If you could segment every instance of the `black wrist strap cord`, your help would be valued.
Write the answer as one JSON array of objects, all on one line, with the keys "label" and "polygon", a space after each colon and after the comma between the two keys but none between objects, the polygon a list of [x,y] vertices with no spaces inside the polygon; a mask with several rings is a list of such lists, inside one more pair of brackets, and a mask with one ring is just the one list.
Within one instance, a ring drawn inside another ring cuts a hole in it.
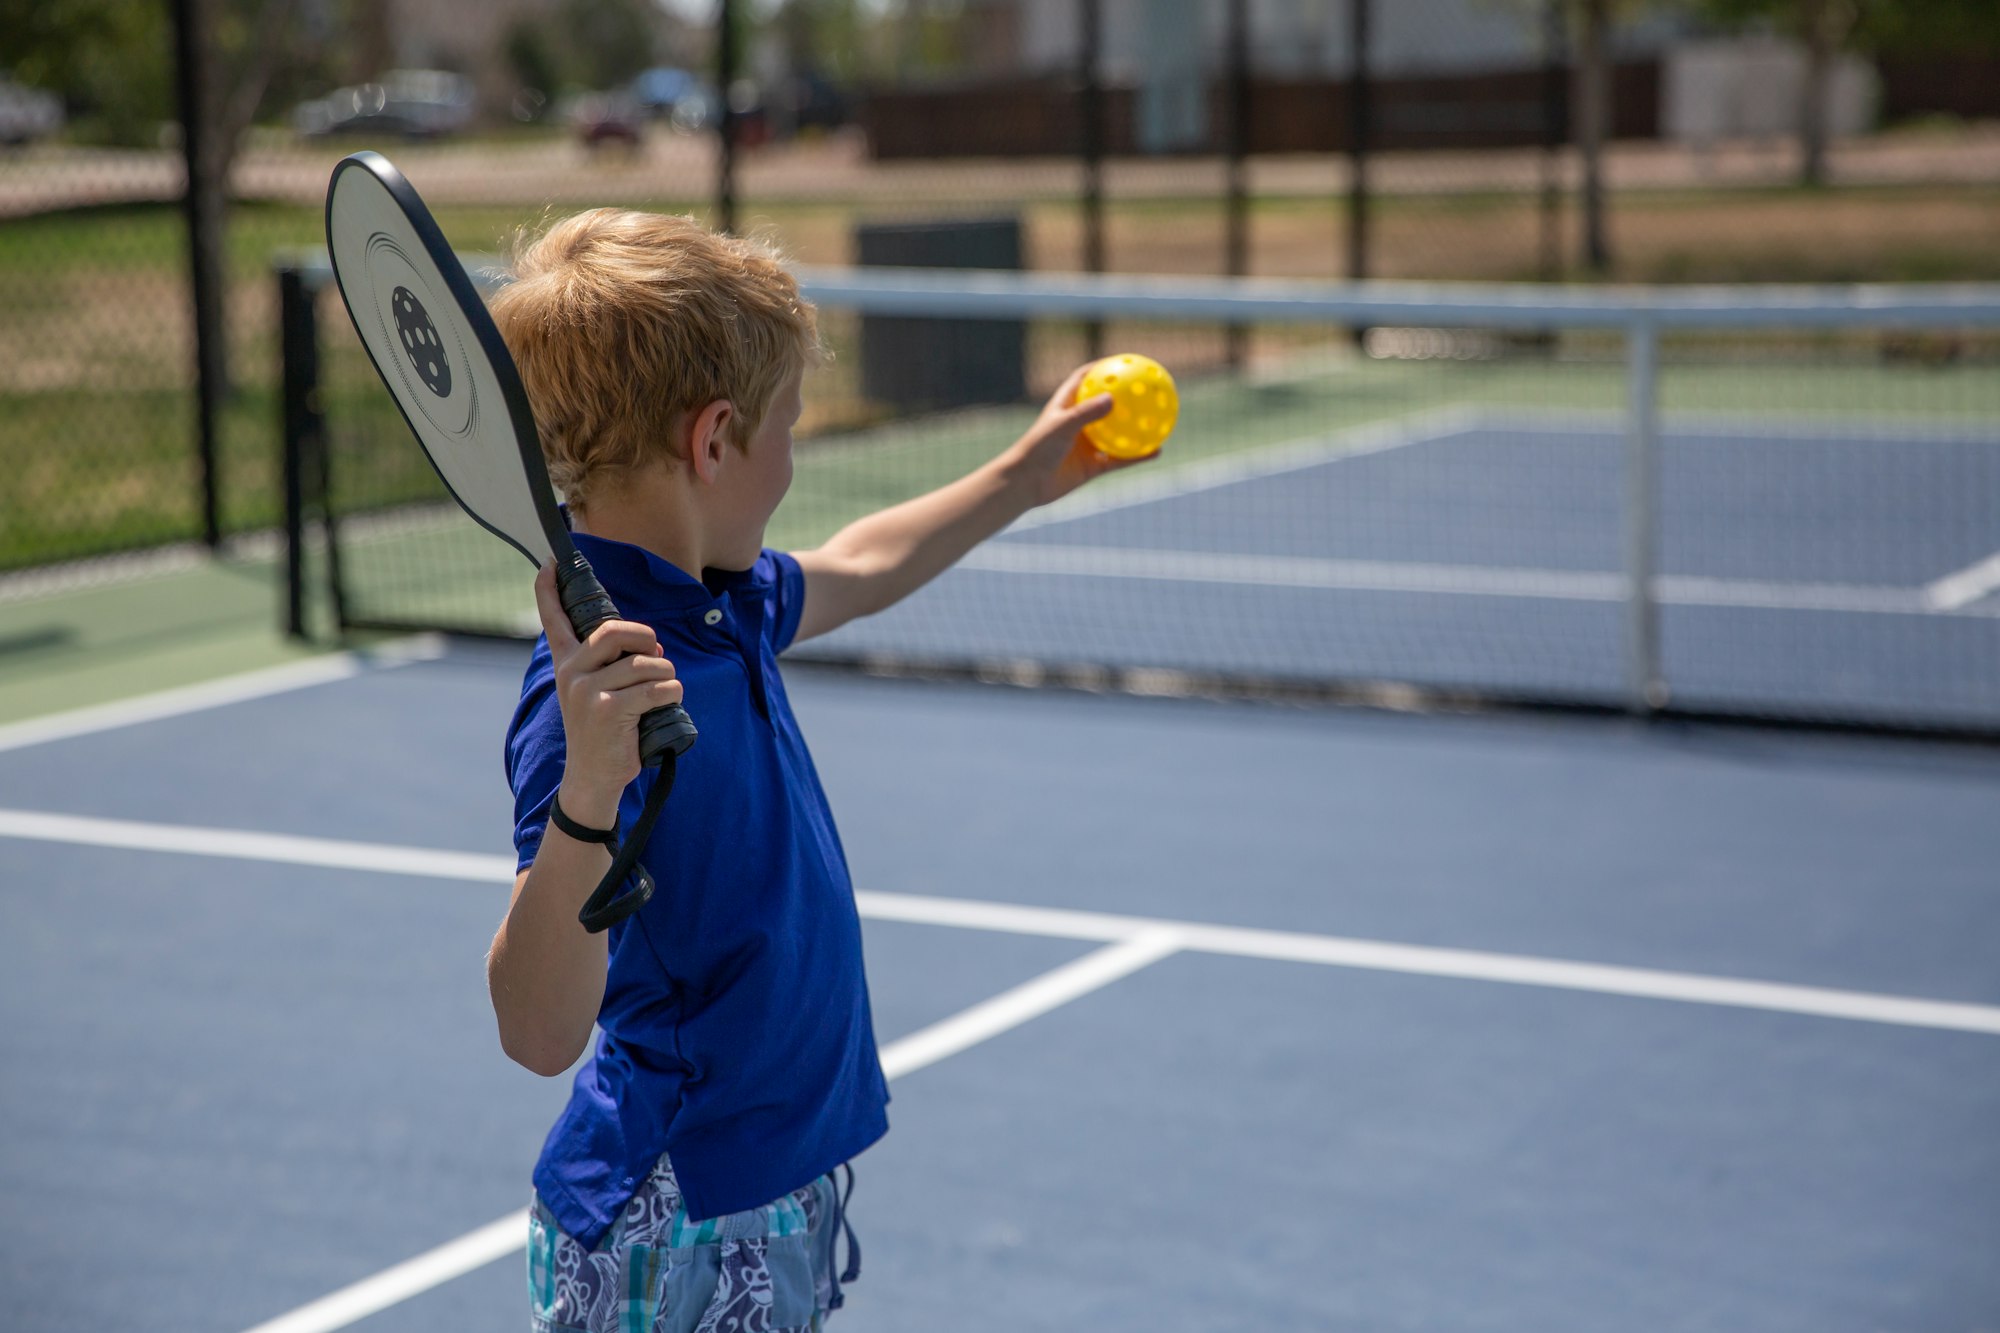
[{"label": "black wrist strap cord", "polygon": [[[564,834],[577,840],[613,847],[613,862],[579,913],[578,920],[590,933],[599,933],[635,913],[651,898],[656,884],[638,859],[649,839],[674,783],[678,756],[670,750],[662,755],[658,775],[630,833],[620,844],[616,828],[601,830],[579,824],[560,809],[559,799],[551,799],[551,819]],[[631,888],[619,893],[629,876]]]},{"label": "black wrist strap cord", "polygon": [[615,846],[618,840],[616,826],[606,829],[599,829],[584,825],[570,817],[561,807],[558,792],[552,799],[550,814],[551,820],[565,835],[574,840],[611,846]]}]

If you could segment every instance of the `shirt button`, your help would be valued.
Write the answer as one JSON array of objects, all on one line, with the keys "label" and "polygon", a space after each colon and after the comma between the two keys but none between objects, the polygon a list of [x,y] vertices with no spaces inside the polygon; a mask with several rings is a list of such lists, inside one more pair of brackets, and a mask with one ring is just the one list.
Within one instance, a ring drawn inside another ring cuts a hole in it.
[{"label": "shirt button", "polygon": [[711,626],[718,624],[721,621],[723,614],[721,610],[712,608],[705,613],[704,618],[705,623]]}]

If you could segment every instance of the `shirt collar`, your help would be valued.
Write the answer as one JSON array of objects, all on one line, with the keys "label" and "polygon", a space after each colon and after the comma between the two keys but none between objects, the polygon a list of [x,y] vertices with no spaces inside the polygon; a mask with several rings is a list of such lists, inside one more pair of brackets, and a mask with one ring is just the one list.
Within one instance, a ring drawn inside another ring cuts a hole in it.
[{"label": "shirt collar", "polygon": [[573,530],[572,538],[579,552],[589,561],[602,585],[623,614],[679,614],[701,610],[737,592],[764,586],[769,581],[759,576],[755,567],[744,571],[707,569],[700,580],[641,546]]}]

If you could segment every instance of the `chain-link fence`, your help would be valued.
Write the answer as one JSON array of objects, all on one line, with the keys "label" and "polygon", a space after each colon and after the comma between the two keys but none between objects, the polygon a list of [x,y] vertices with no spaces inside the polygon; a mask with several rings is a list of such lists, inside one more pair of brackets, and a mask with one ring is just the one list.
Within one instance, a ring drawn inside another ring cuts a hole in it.
[{"label": "chain-link fence", "polygon": [[[1948,32],[1855,26],[1818,60],[1774,3],[1755,25],[1723,18],[1758,6],[1561,4],[1551,0],[1291,0],[736,0],[526,0],[501,6],[430,0],[179,0],[167,7],[11,7],[0,84],[0,404],[0,570],[265,531],[279,513],[276,256],[320,240],[322,190],[334,160],[360,146],[387,150],[423,192],[457,246],[489,252],[550,213],[603,204],[681,211],[769,238],[802,264],[927,264],[1316,278],[1782,280],[1999,279],[2000,33],[1974,13]],[[1819,88],[1826,189],[1797,188],[1808,154],[1797,113],[1805,87]],[[188,203],[188,158],[217,189]],[[1236,354],[1224,330],[1198,359]]]}]

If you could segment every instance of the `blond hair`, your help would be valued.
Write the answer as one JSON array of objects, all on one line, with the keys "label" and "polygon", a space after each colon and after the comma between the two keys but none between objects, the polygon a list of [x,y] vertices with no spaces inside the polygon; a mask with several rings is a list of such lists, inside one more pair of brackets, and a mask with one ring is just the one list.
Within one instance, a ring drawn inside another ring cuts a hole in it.
[{"label": "blond hair", "polygon": [[514,280],[494,295],[489,308],[524,380],[552,481],[578,511],[586,510],[593,488],[653,459],[671,455],[673,431],[683,417],[720,398],[735,405],[731,441],[741,448],[756,431],[788,375],[823,356],[813,307],[768,245],[713,233],[688,218],[601,207],[558,220],[538,235],[524,229],[510,247]]}]

